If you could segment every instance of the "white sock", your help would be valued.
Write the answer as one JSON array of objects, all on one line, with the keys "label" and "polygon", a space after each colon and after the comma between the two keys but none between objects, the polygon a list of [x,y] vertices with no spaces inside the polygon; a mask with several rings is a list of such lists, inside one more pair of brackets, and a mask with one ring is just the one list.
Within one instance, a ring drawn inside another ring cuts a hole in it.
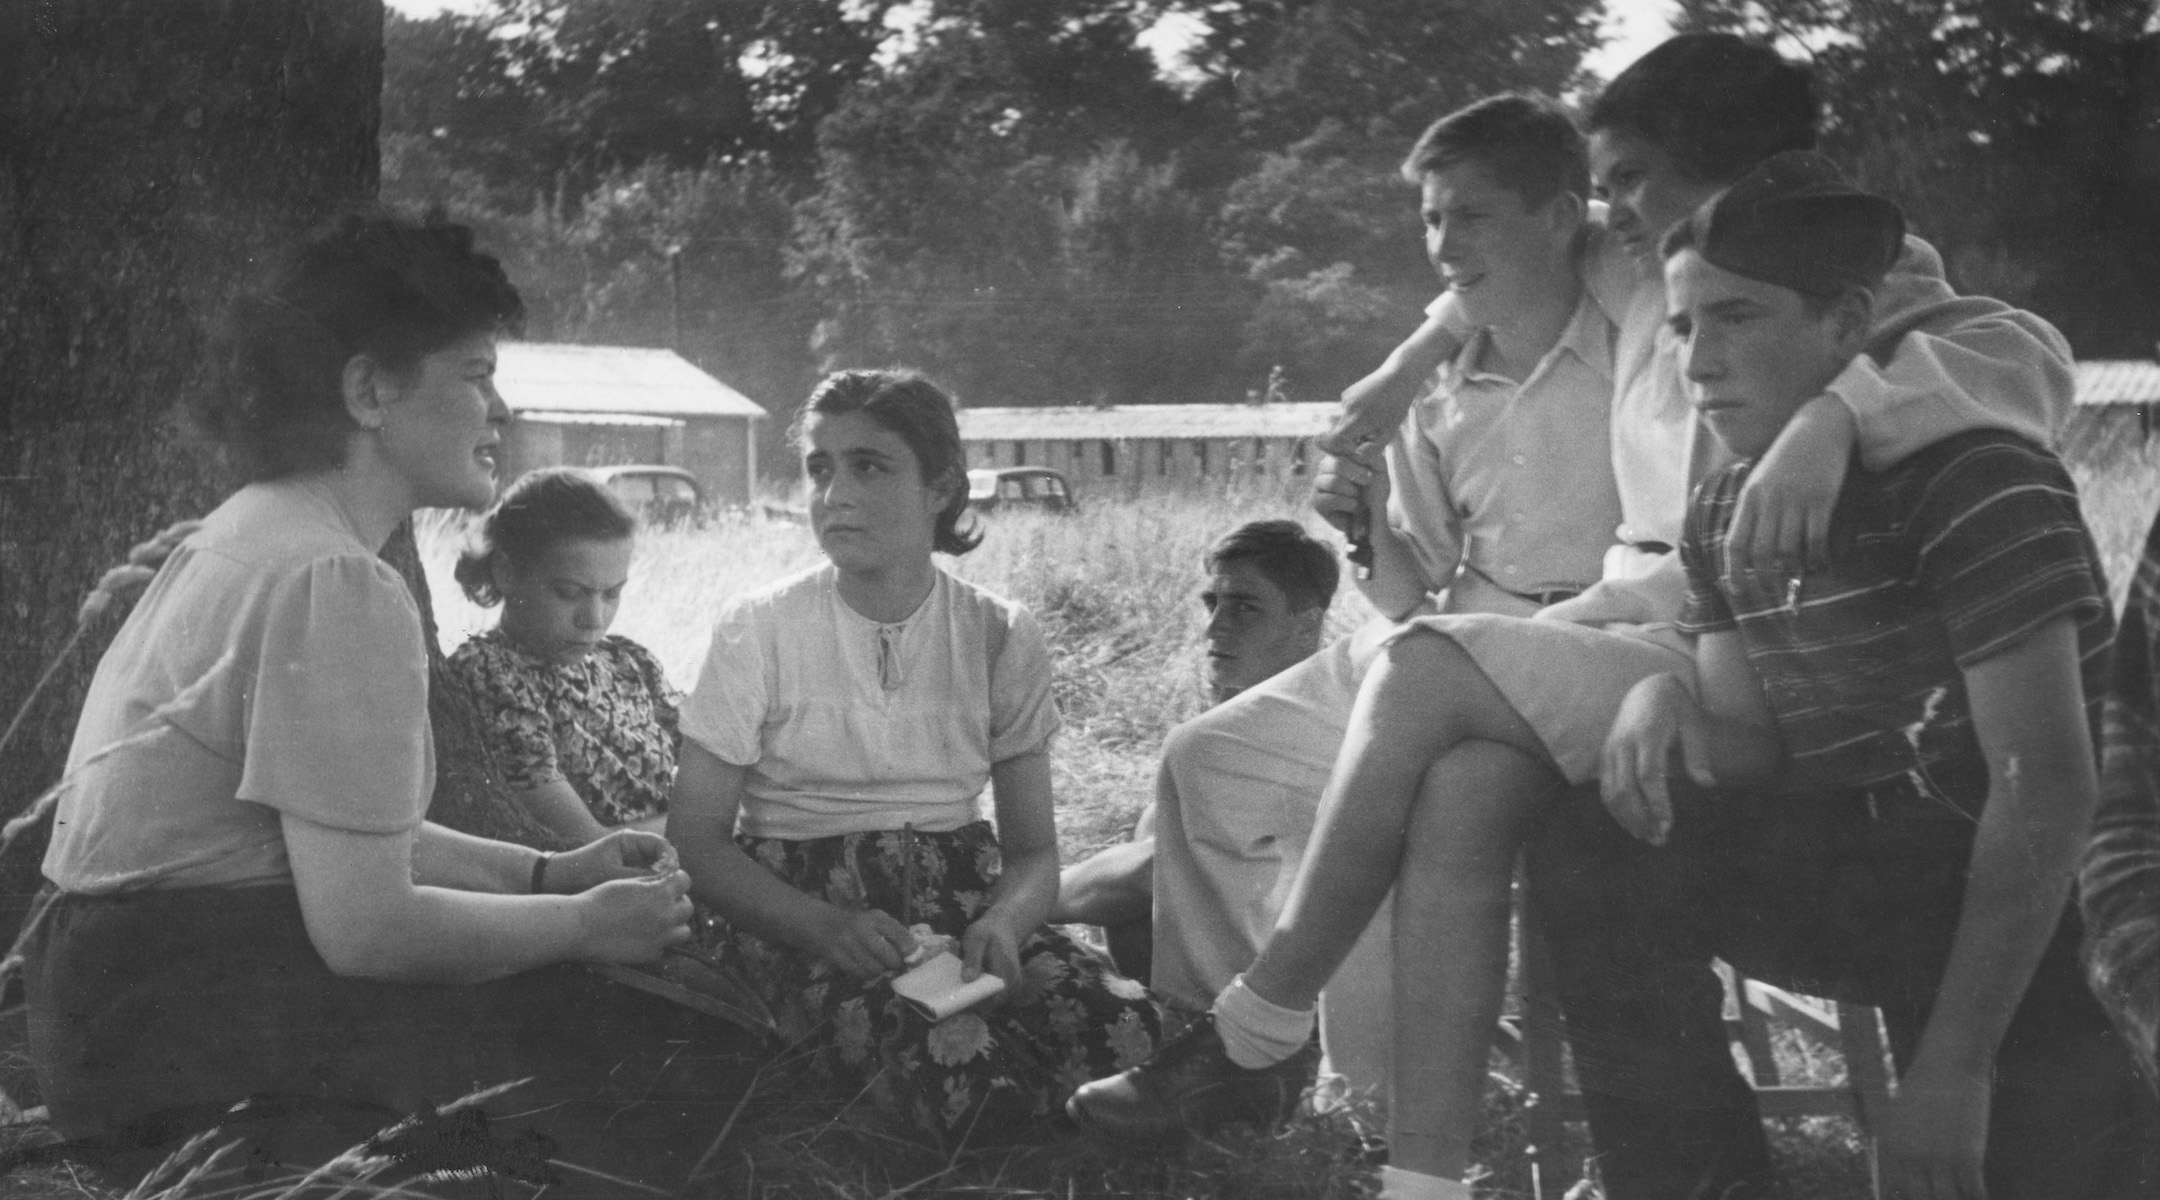
[{"label": "white sock", "polygon": [[1473,1200],[1470,1186],[1465,1182],[1388,1166],[1382,1166],[1380,1200]]},{"label": "white sock", "polygon": [[1315,1009],[1288,1009],[1264,999],[1248,987],[1242,973],[1217,996],[1213,1008],[1217,1029],[1232,1063],[1250,1069],[1263,1068],[1285,1060],[1309,1043],[1315,1023]]}]

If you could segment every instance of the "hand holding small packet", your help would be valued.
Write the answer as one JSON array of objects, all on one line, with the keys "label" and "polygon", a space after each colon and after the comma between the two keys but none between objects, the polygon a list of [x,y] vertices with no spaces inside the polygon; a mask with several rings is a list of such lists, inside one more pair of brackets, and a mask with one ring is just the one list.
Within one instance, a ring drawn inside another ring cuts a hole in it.
[{"label": "hand holding small packet", "polygon": [[985,973],[970,981],[962,981],[963,964],[954,951],[955,939],[934,933],[927,925],[919,924],[910,928],[917,941],[916,950],[906,957],[910,969],[893,980],[893,990],[931,1020],[939,1020],[970,1007],[1002,991],[1005,982],[995,974]]}]

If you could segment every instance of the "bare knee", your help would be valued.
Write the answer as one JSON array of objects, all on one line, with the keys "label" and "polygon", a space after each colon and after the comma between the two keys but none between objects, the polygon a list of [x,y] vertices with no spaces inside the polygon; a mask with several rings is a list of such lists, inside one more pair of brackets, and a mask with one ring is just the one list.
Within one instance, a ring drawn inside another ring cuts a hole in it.
[{"label": "bare knee", "polygon": [[1474,739],[1498,743],[1542,763],[1550,760],[1536,734],[1475,661],[1451,635],[1414,626],[1396,636],[1383,649],[1366,679],[1359,701],[1379,720],[1395,726],[1422,746],[1430,747],[1434,758]]}]

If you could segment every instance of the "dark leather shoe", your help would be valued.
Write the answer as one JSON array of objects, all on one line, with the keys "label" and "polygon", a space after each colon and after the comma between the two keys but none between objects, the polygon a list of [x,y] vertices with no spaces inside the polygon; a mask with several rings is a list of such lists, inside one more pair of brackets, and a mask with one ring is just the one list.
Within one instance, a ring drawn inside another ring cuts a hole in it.
[{"label": "dark leather shoe", "polygon": [[1187,1030],[1162,1046],[1145,1062],[1120,1074],[1085,1084],[1066,1102],[1067,1115],[1088,1132],[1119,1141],[1167,1145],[1236,1120],[1271,1126],[1287,1118],[1315,1079],[1319,1055],[1317,1044],[1311,1041],[1288,1059],[1267,1067],[1250,1070],[1230,1061],[1210,1013],[1199,1018]]}]

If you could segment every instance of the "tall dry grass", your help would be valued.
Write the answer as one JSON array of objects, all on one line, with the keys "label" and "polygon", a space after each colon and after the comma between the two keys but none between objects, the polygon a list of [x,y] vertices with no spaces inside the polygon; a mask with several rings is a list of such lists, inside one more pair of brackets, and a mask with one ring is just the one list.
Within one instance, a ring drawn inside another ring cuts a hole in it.
[{"label": "tall dry grass", "polygon": [[[1331,537],[1305,507],[1301,484],[1086,503],[1075,513],[1006,512],[982,516],[983,543],[966,557],[939,559],[954,575],[1025,604],[1041,622],[1052,651],[1055,694],[1066,725],[1052,753],[1062,844],[1068,855],[1082,854],[1119,837],[1153,790],[1154,752],[1168,729],[1200,711],[1206,702],[1199,637],[1204,621],[1197,598],[1207,545],[1244,520],[1290,516]],[[757,516],[726,515],[705,523],[641,532],[614,630],[651,648],[676,687],[693,687],[718,608],[727,598],[823,561],[806,526]],[[467,517],[433,512],[421,523],[420,540],[445,651],[493,623],[494,614],[472,605],[451,580],[451,565],[467,534]],[[1345,577],[1330,624],[1346,629],[1372,612]]]}]

